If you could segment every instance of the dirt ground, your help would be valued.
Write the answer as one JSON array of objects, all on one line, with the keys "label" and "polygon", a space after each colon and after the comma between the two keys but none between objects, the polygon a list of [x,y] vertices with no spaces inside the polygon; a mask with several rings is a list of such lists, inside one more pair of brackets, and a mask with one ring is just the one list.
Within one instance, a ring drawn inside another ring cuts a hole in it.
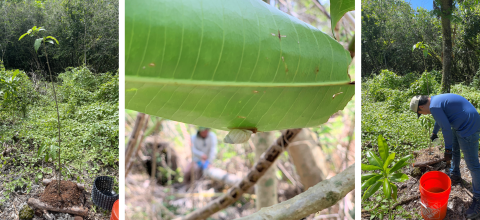
[{"label": "dirt ground", "polygon": [[[12,162],[10,158],[0,169],[0,201],[6,199],[6,201],[2,203],[0,202],[0,219],[18,219],[19,213],[22,208],[27,205],[27,200],[30,198],[34,198],[39,199],[45,189],[41,179],[36,183],[34,173],[26,174],[22,172],[25,167],[20,165],[17,159],[17,163]],[[91,200],[91,194],[94,178],[90,178],[87,169],[83,169],[83,173],[79,173],[71,177],[70,181],[77,182],[77,175],[84,181],[87,201],[86,202],[87,206],[89,209],[88,215],[83,219],[88,220],[110,219],[111,212],[92,205]],[[9,194],[9,198],[6,197],[7,191],[6,184],[13,180],[17,180],[21,178],[26,179],[28,177],[31,181],[31,190],[27,194],[27,183],[22,187],[16,187],[14,191]],[[111,167],[104,167],[99,171],[98,176],[108,175],[113,176],[118,176],[118,169],[114,169]],[[69,214],[49,212],[49,216],[59,220],[69,220],[74,218],[74,216]],[[25,151],[17,151],[8,155],[12,158],[20,154],[28,155],[33,158],[33,154],[37,152],[33,149],[22,149]],[[38,162],[32,166],[37,167],[54,169],[53,163]],[[54,170],[51,174],[43,174],[43,178],[48,179],[53,179]],[[39,217],[36,216],[32,219],[36,220],[49,219],[47,216]],[[72,171],[73,169],[67,161],[64,166]],[[95,161],[89,161],[86,168],[92,167]],[[61,177],[65,180],[67,177]]]},{"label": "dirt ground", "polygon": [[60,199],[58,193],[58,189],[57,185],[58,181],[54,180],[45,188],[44,192],[40,198],[40,202],[41,201],[54,207],[58,207],[62,208],[83,205],[83,191],[78,188],[76,184],[70,181],[60,181]]},{"label": "dirt ground", "polygon": [[[200,180],[195,181],[194,193],[186,186],[178,183],[171,186],[163,186],[156,183],[152,189],[150,185],[150,178],[138,163],[132,169],[132,173],[127,176],[125,181],[126,219],[150,219],[153,215],[158,219],[171,219],[167,212],[180,216],[188,214],[191,210],[206,206],[211,201],[227,191],[228,187],[222,183],[207,179],[202,177]],[[255,195],[247,193],[232,205],[210,216],[209,219],[220,220],[229,220],[247,216],[256,212],[255,205]],[[351,202],[353,199],[353,191],[333,206],[303,219],[305,220],[320,219],[344,219],[338,213],[342,213],[344,208],[351,206],[349,209],[353,209],[353,204]],[[278,196],[279,202],[285,201],[297,195],[301,192],[294,186],[283,181],[278,181]],[[237,173],[246,173],[248,169],[242,166],[237,168]],[[327,218],[319,218],[319,216],[324,216]],[[170,211],[164,210],[169,209]]]}]

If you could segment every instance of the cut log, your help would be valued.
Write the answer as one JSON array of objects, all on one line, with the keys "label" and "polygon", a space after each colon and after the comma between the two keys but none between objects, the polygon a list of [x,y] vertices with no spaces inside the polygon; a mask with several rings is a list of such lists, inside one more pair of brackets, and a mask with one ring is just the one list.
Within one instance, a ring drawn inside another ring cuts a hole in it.
[{"label": "cut log", "polygon": [[424,162],[417,162],[413,163],[413,167],[426,167],[431,165],[434,164],[444,161],[446,160],[443,158],[440,159],[432,160]]},{"label": "cut log", "polygon": [[425,167],[444,161],[443,148],[442,146],[435,146],[437,147],[432,147],[416,151],[412,154],[415,156],[415,162],[411,165],[414,167]]},{"label": "cut log", "polygon": [[[43,185],[47,186],[52,180],[50,179],[43,179],[42,181]],[[77,183],[77,187],[81,190],[84,190],[84,184],[81,184]]]},{"label": "cut log", "polygon": [[47,204],[42,202],[39,200],[34,198],[30,198],[27,203],[30,207],[38,209],[52,211],[54,212],[67,213],[75,215],[83,216],[87,216],[88,212],[88,208],[76,206],[72,207],[64,208],[59,208],[53,207]]}]

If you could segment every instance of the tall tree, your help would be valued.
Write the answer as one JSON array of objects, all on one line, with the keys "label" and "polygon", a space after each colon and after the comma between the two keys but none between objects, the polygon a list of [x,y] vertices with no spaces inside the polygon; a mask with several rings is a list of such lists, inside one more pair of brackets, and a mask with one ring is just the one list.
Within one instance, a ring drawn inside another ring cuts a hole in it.
[{"label": "tall tree", "polygon": [[[276,171],[275,160],[272,165],[266,172],[258,181],[259,182],[255,185],[256,203],[256,209],[259,210],[264,207],[268,207],[274,205],[278,203],[277,182],[278,182],[275,175]],[[275,140],[274,132],[259,132],[254,136],[253,141],[255,145],[255,160],[258,161],[263,153],[270,147]]]},{"label": "tall tree", "polygon": [[300,178],[300,181],[306,190],[311,187],[324,180],[326,175],[328,171],[328,167],[326,165],[326,159],[321,149],[318,145],[318,141],[316,136],[312,135],[312,131],[308,128],[304,128],[296,137],[290,148],[287,149],[290,156],[295,166],[297,172]]},{"label": "tall tree", "polygon": [[443,55],[442,69],[443,69],[441,89],[442,93],[450,93],[450,79],[452,63],[452,49],[451,26],[451,22],[450,20],[452,16],[453,6],[453,0],[436,0],[437,2],[440,1],[441,9],[440,7],[441,13],[442,31],[443,43],[443,47],[442,51]]}]

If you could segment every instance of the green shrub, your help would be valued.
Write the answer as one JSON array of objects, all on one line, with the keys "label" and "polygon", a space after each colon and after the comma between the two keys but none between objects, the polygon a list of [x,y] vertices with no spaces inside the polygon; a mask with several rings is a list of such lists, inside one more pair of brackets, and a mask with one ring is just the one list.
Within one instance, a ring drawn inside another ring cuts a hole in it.
[{"label": "green shrub", "polygon": [[94,74],[86,67],[79,67],[75,68],[67,68],[66,72],[59,74],[59,78],[63,81],[59,92],[62,96],[62,102],[68,102],[68,100],[76,100],[76,106],[80,106],[97,100],[104,101],[109,101],[114,103],[118,102],[118,74],[102,73]]},{"label": "green shrub", "polygon": [[438,94],[440,89],[440,85],[435,79],[435,75],[427,72],[426,72],[421,75],[420,79],[417,80],[412,83],[407,91],[407,97],[412,97],[416,95],[425,95]]},{"label": "green shrub", "polygon": [[471,84],[472,87],[478,89],[476,90],[480,90],[480,68],[479,68],[475,75]]},{"label": "green shrub", "polygon": [[111,103],[115,103],[119,101],[119,85],[118,72],[106,82],[99,86],[96,93],[95,94],[95,99],[99,101],[109,102]]},{"label": "green shrub", "polygon": [[480,109],[480,90],[479,90],[474,87],[470,87],[462,84],[457,84],[451,87],[451,93],[459,94],[465,98],[470,102],[478,109]]},{"label": "green shrub", "polygon": [[407,90],[413,82],[418,79],[418,74],[414,73],[408,73],[403,76],[401,76],[401,87],[397,89],[406,90]]},{"label": "green shrub", "polygon": [[[26,117],[27,111],[29,106],[37,102],[39,98],[39,94],[34,90],[32,90],[33,84],[27,75],[22,71],[17,70],[13,71],[0,71],[0,104],[1,108],[5,111],[9,111],[15,113],[21,113],[22,117]],[[4,96],[7,91],[7,83],[15,89],[12,91],[11,97]],[[12,80],[12,78],[15,74],[15,76]]]},{"label": "green shrub", "polygon": [[386,100],[386,103],[389,109],[395,112],[401,112],[407,110],[408,110],[408,99],[405,94],[405,93],[398,90],[390,90],[388,96]]},{"label": "green shrub", "polygon": [[401,85],[402,81],[401,77],[397,76],[394,72],[387,70],[382,70],[380,74],[375,77],[375,81],[378,81],[379,85],[383,88],[394,89],[398,89]]}]

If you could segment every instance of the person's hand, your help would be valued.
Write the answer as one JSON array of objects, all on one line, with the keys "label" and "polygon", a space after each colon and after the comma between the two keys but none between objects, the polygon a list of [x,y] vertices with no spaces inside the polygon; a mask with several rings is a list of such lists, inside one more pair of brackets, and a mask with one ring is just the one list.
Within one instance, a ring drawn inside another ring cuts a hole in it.
[{"label": "person's hand", "polygon": [[430,138],[432,142],[436,139],[438,138],[437,134],[432,134]]},{"label": "person's hand", "polygon": [[202,158],[202,162],[203,161],[207,160],[207,156],[206,155],[202,155],[201,160]]},{"label": "person's hand", "polygon": [[445,149],[444,156],[444,158],[447,163],[448,164],[449,164],[452,158],[452,151],[447,149]]}]

